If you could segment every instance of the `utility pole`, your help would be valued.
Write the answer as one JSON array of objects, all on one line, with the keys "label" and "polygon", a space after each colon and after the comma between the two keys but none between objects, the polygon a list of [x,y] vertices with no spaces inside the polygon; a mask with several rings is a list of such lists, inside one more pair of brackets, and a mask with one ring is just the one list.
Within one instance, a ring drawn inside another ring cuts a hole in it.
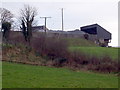
[{"label": "utility pole", "polygon": [[64,26],[63,19],[63,8],[61,9],[62,11],[62,32],[64,30]]},{"label": "utility pole", "polygon": [[39,18],[44,18],[45,20],[45,34],[46,32],[46,25],[47,21],[46,23],[47,19],[48,18],[52,18],[50,17],[41,17]]}]

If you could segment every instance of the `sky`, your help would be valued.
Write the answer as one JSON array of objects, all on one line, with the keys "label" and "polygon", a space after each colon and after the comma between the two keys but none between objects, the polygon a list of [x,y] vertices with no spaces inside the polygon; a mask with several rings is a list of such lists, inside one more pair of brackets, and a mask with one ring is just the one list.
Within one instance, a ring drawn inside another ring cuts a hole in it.
[{"label": "sky", "polygon": [[61,18],[61,8],[65,9],[64,10],[64,30],[66,31],[71,30],[80,29],[80,27],[93,24],[97,24],[96,23],[100,25],[107,30],[112,33],[112,42],[108,45],[114,46],[118,46],[118,1],[120,0],[22,0],[24,1],[18,0],[2,0],[0,4],[0,7],[3,7],[9,10],[14,14],[15,19],[16,21],[19,16],[20,9],[22,9],[25,4],[28,4],[34,7],[36,7],[38,14],[36,17],[36,20],[39,22],[36,24],[40,25],[44,25],[44,20],[45,19],[39,18],[45,16],[50,17],[52,17],[47,19],[47,26],[49,29],[56,30],[60,30],[62,29]]}]

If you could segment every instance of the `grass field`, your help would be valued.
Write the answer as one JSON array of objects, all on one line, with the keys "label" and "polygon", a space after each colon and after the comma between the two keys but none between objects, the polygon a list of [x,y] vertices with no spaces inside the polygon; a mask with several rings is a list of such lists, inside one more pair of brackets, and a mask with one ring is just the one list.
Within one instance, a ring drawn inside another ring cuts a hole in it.
[{"label": "grass field", "polygon": [[63,68],[53,68],[41,66],[35,66],[29,65],[17,64],[13,63],[3,62],[3,69],[2,67],[3,73],[3,78],[2,76],[3,82],[3,88],[117,88],[118,86],[118,80],[117,76],[110,74],[101,74],[89,72],[85,72],[83,71],[77,72],[73,71]]},{"label": "grass field", "polygon": [[89,40],[88,40],[81,38],[64,38],[66,41],[67,39],[68,45],[73,47],[74,45],[74,47],[79,46],[90,47],[93,46],[91,47],[96,46],[97,46],[95,43]]},{"label": "grass field", "polygon": [[75,46],[77,47],[70,47],[68,48],[72,51],[79,51],[91,56],[95,56],[99,57],[108,56],[112,58],[112,59],[116,59],[117,61],[118,57],[118,48],[114,48],[100,47],[81,47],[77,46],[79,47]]},{"label": "grass field", "polygon": [[109,56],[110,58],[118,60],[118,49],[120,49],[120,48],[114,48],[100,47],[93,42],[91,41],[80,38],[65,38],[68,42],[70,52],[71,51],[79,51],[88,55],[92,56],[96,56],[100,58],[104,56]]}]

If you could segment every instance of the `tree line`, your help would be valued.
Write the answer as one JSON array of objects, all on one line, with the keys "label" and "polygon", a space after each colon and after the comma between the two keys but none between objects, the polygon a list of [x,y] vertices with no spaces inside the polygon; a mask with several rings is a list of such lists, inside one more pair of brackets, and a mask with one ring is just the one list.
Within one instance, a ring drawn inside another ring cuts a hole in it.
[{"label": "tree line", "polygon": [[[29,5],[24,5],[24,8],[22,9],[20,9],[20,14],[19,19],[21,26],[20,24],[20,29],[21,29],[25,39],[25,41],[29,43],[30,45],[30,41],[32,36],[32,27],[34,23],[36,15],[37,15],[37,11],[36,8]],[[1,19],[1,23],[2,27],[1,25],[1,31],[3,34],[3,39],[6,41],[8,41],[9,35],[10,29],[11,31],[11,26],[13,25],[14,19],[13,21],[14,16],[10,11],[4,8],[0,8]]]}]

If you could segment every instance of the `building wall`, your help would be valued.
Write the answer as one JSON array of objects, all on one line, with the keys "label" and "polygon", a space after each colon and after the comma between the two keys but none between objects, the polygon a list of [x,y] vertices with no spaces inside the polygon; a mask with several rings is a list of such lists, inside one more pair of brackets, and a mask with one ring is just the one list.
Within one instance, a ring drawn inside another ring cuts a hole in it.
[{"label": "building wall", "polygon": [[[96,26],[97,31],[96,36],[97,34],[98,39],[111,39],[111,33],[110,33],[99,25],[97,24],[92,24],[94,25],[84,26],[86,27],[81,27],[81,30],[85,32],[84,30],[88,30],[89,32],[88,33],[92,35],[91,33],[92,33],[91,29],[92,30],[91,28],[95,28]],[[94,34],[95,36],[95,33]]]},{"label": "building wall", "polygon": [[110,33],[103,28],[99,26],[97,26],[97,37],[100,39],[111,39],[111,33]]}]

